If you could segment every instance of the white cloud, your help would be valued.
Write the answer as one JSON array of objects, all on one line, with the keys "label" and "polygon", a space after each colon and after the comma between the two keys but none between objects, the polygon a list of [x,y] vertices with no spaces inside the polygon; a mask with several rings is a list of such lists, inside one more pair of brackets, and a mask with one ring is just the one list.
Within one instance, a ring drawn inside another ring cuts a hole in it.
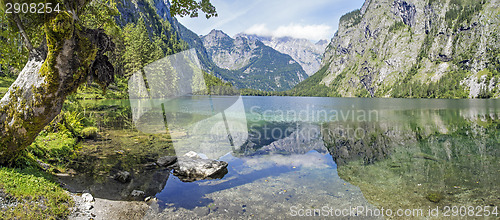
[{"label": "white cloud", "polygon": [[331,26],[325,25],[306,25],[294,24],[292,23],[285,26],[280,26],[274,30],[269,29],[266,24],[257,24],[252,26],[243,32],[247,34],[252,34],[264,36],[283,37],[303,38],[316,41],[322,39],[329,39],[332,37],[333,29]]},{"label": "white cloud", "polygon": [[252,34],[262,36],[272,36],[272,32],[269,30],[265,24],[256,24],[252,26],[251,27],[244,31],[244,33],[248,34]]}]

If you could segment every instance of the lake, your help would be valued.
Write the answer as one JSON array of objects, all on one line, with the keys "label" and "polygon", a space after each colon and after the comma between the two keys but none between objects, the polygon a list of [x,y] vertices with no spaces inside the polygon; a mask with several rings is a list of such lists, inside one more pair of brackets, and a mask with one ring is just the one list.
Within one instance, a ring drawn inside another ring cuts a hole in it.
[{"label": "lake", "polygon": [[[94,114],[104,136],[98,140],[86,141],[82,147],[96,149],[93,153],[84,154],[74,167],[92,178],[85,185],[97,197],[116,199],[131,199],[128,195],[133,189],[142,190],[158,198],[144,218],[261,218],[270,217],[282,219],[309,216],[347,218],[355,216],[367,218],[383,218],[476,216],[497,219],[500,202],[500,100],[376,99],[354,98],[274,97],[239,97],[195,96],[169,100],[120,100],[86,101],[84,106],[91,106],[86,114]],[[143,168],[163,155],[182,155],[192,150],[202,157],[228,162],[228,173],[220,179],[183,182],[168,171]],[[105,177],[116,170],[131,170],[133,180],[129,183],[120,185]]]}]

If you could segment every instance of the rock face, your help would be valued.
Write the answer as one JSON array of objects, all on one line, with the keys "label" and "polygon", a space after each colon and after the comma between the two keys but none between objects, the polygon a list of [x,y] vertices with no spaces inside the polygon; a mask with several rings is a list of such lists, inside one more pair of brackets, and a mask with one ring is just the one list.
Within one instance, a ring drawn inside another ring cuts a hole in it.
[{"label": "rock face", "polygon": [[[498,0],[480,1],[472,1],[460,0],[456,1],[438,0],[427,1],[421,0],[367,0],[361,9],[347,14],[341,17],[338,30],[326,49],[322,63],[325,69],[309,80],[321,85],[326,85],[334,96],[352,97],[356,96],[367,97],[414,97],[416,92],[410,87],[419,87],[426,91],[430,91],[440,86],[450,88],[454,92],[449,97],[495,97],[499,97],[500,86],[497,82],[500,76],[500,48],[498,8],[500,4]],[[420,92],[421,97],[437,97],[431,93]],[[453,78],[456,82],[445,84]],[[464,93],[461,96],[455,93]]]},{"label": "rock face", "polygon": [[395,0],[393,3],[391,10],[396,16],[401,17],[402,20],[404,24],[410,26],[410,27],[415,25],[415,16],[416,12],[415,5],[411,3],[401,0]]},{"label": "rock face", "polygon": [[228,173],[227,166],[228,166],[227,162],[207,159],[202,159],[195,153],[188,152],[185,156],[178,157],[178,164],[174,168],[174,175],[178,177],[181,181],[186,182],[191,182],[204,179],[214,179],[221,178]]},{"label": "rock face", "polygon": [[282,91],[290,89],[294,86],[308,77],[308,76],[299,64],[290,56],[277,51],[258,40],[249,38],[243,35],[237,36],[233,39],[221,31],[217,30],[213,30],[207,35],[201,38],[208,55],[219,68],[225,69],[225,71],[221,71],[223,78],[231,82],[239,88],[246,88],[257,89],[267,91]]},{"label": "rock face", "polygon": [[256,41],[251,41],[245,38],[239,37],[233,39],[223,32],[219,30],[213,30],[207,35],[202,37],[203,43],[212,59],[219,67],[231,70],[236,70],[241,68],[249,64],[251,59],[259,55],[253,52],[258,46]]},{"label": "rock face", "polygon": [[288,37],[283,37],[279,38],[275,37],[267,37],[252,35],[238,34],[241,36],[245,36],[251,39],[259,40],[266,45],[284,54],[290,55],[292,58],[300,64],[308,76],[311,76],[319,70],[321,66],[321,60],[326,47],[329,43],[325,40],[321,40],[315,43],[313,43],[306,39],[299,39]]}]

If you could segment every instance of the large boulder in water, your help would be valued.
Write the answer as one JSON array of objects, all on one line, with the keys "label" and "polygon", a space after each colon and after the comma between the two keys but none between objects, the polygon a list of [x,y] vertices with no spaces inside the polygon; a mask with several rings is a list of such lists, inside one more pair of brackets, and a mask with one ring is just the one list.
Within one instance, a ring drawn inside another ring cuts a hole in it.
[{"label": "large boulder in water", "polygon": [[173,174],[178,177],[181,181],[186,182],[191,182],[204,179],[219,179],[229,172],[227,171],[228,162],[206,159],[201,159],[195,152],[190,152],[185,155],[178,157],[177,166],[175,166]]}]

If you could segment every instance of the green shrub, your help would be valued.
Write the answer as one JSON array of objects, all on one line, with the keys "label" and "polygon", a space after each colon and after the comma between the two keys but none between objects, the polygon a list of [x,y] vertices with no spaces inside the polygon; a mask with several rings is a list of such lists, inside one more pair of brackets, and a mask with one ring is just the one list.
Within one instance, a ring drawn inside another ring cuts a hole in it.
[{"label": "green shrub", "polygon": [[81,132],[81,137],[84,138],[88,139],[92,139],[97,137],[98,129],[95,127],[88,127],[84,128]]},{"label": "green shrub", "polygon": [[61,130],[67,129],[74,136],[78,136],[78,134],[82,131],[83,127],[82,123],[83,119],[81,115],[78,112],[74,111],[72,112],[64,112],[63,119],[64,119],[63,124],[59,125]]},{"label": "green shrub", "polygon": [[399,22],[395,22],[394,24],[389,27],[389,31],[390,33],[394,33],[398,31],[399,30],[406,28],[408,26],[401,21],[397,21]]},{"label": "green shrub", "polygon": [[71,158],[74,154],[75,146],[76,148],[77,140],[71,134],[67,132],[50,133],[43,132],[37,136],[35,140],[27,149],[27,151],[37,158],[46,161],[53,161],[58,163],[62,163],[66,161]]},{"label": "green shrub", "polygon": [[431,82],[427,84],[419,81],[411,81],[412,77],[407,77],[398,84],[393,87],[392,93],[392,97],[397,98],[444,98],[448,99],[453,98],[468,98],[468,93],[465,86],[460,84],[460,80],[464,79],[467,75],[467,72],[460,70],[455,70],[457,71],[452,71],[446,74],[437,82]]},{"label": "green shrub", "polygon": [[[486,1],[471,0],[473,1],[457,0],[451,0],[449,5],[450,9],[445,13],[445,19],[447,23],[449,28],[454,28],[454,31],[457,31],[458,25],[465,24],[470,24],[473,16],[482,10],[483,5]],[[453,24],[455,20],[455,25]]]}]

